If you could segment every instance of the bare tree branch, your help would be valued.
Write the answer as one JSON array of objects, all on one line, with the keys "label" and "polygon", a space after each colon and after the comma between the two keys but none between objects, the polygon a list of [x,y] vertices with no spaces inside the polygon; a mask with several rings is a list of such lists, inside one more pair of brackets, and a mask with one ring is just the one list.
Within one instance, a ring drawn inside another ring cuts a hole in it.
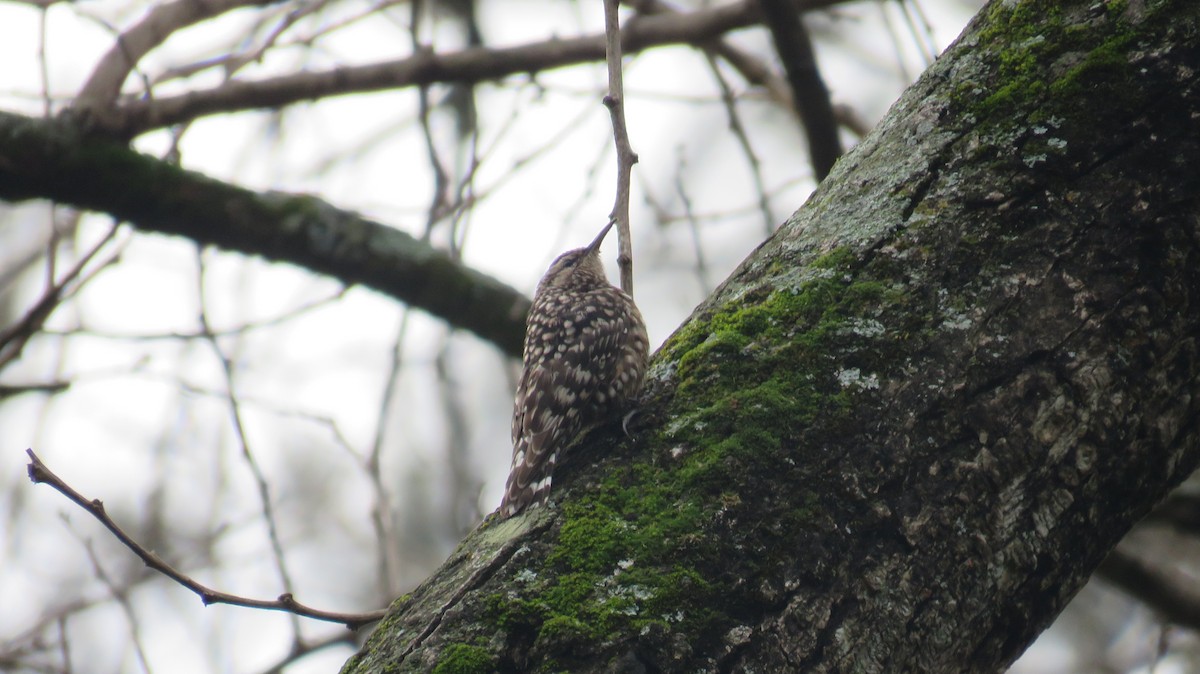
[{"label": "bare tree branch", "polygon": [[14,201],[42,198],[111,214],[141,229],[184,236],[201,243],[290,263],[338,278],[348,284],[361,283],[429,312],[492,343],[511,356],[519,356],[529,300],[510,286],[450,259],[447,255],[403,232],[334,207],[316,197],[278,193],[259,194],[133,151],[109,139],[83,136],[76,127],[61,120],[41,120],[0,112],[0,199]]},{"label": "bare tree branch", "polygon": [[837,125],[828,91],[821,77],[812,44],[796,7],[786,0],[760,0],[760,5],[791,85],[796,108],[800,115],[808,142],[814,173],[822,181],[829,173],[834,163],[842,153]]},{"label": "bare tree branch", "polygon": [[40,331],[45,321],[67,296],[83,284],[99,270],[111,264],[116,258],[115,254],[103,261],[90,274],[81,277],[82,273],[100,251],[107,246],[116,234],[118,228],[114,225],[105,236],[73,266],[61,280],[55,282],[52,277],[48,279],[49,285],[37,303],[16,323],[0,331],[0,370],[19,358],[27,342],[35,333]]},{"label": "bare tree branch", "polygon": [[1200,495],[1188,493],[1181,489],[1169,497],[1143,520],[1142,525],[1156,524],[1169,526],[1178,532],[1194,536],[1200,536]]},{"label": "bare tree branch", "polygon": [[0,384],[0,401],[6,398],[29,393],[42,393],[53,394],[62,392],[66,390],[71,386],[71,382],[67,381],[49,381],[51,382],[23,384]]},{"label": "bare tree branch", "polygon": [[[740,73],[747,83],[764,88],[770,100],[794,113],[799,114],[788,81],[778,75],[756,55],[723,39],[717,38],[697,46],[707,53],[718,56]],[[870,128],[851,106],[834,104],[831,109],[838,124],[849,129],[859,137],[864,137]],[[662,0],[640,0],[637,4],[639,11],[648,14],[676,13],[680,11]],[[802,2],[792,2],[798,11],[806,12],[829,6],[841,4],[841,0],[828,0],[824,2],[806,0]]]},{"label": "bare tree branch", "polygon": [[616,222],[619,236],[619,246],[618,263],[620,271],[620,287],[629,295],[633,296],[633,269],[632,246],[629,216],[630,187],[632,167],[639,160],[629,140],[624,111],[623,68],[622,44],[618,10],[620,0],[604,0],[604,11],[606,30],[606,55],[608,78],[608,92],[602,101],[609,110],[613,129],[617,163],[617,177],[614,204],[609,219]]},{"label": "bare tree branch", "polygon": [[777,224],[770,207],[770,201],[764,179],[761,164],[755,152],[737,109],[737,102],[732,89],[722,74],[715,56],[707,53],[710,68],[722,94],[722,101],[727,113],[729,129],[740,146],[749,166],[758,198],[758,205],[763,216],[764,236],[769,236],[774,230]]},{"label": "bare tree branch", "polygon": [[1175,577],[1163,570],[1154,567],[1117,547],[1105,560],[1097,570],[1098,576],[1149,607],[1171,623],[1200,631],[1200,593],[1195,592],[1193,580],[1187,578]]},{"label": "bare tree branch", "polygon": [[262,600],[243,597],[213,590],[179,571],[153,552],[144,548],[109,517],[102,501],[85,497],[52,472],[31,449],[26,449],[30,462],[27,467],[29,479],[36,484],[47,484],[89,513],[103,525],[124,545],[133,552],[150,568],[164,575],[197,594],[205,605],[226,604],[251,608],[282,611],[318,620],[343,624],[353,631],[381,619],[386,612],[382,609],[364,613],[344,613],[325,611],[307,606],[295,600],[291,593],[282,594],[276,600]]},{"label": "bare tree branch", "polygon": [[[209,314],[205,277],[207,269],[204,258],[204,251],[198,249],[198,276],[197,285],[200,295],[200,308],[199,317],[202,329],[208,337],[207,342],[220,362],[225,386],[225,395],[240,453],[254,481],[275,567],[285,594],[290,597],[294,591],[294,585],[279,531],[279,524],[267,479],[247,436],[242,406],[235,382],[235,367],[233,361],[213,334]],[[293,615],[292,620],[293,635],[298,635],[300,631],[297,618]]]},{"label": "bare tree branch", "polygon": [[[205,115],[257,109],[272,109],[302,101],[361,92],[384,90],[442,82],[478,82],[604,60],[606,52],[606,36],[596,35],[553,40],[507,48],[474,47],[442,55],[425,49],[408,57],[381,63],[315,72],[304,72],[263,80],[235,80],[214,88],[169,97],[129,101],[111,110],[89,111],[92,124],[119,137],[133,137],[148,130],[188,122]],[[756,0],[742,1],[692,12],[637,16],[622,28],[622,48],[630,53],[668,44],[703,44],[724,33],[755,24],[761,18]],[[788,6],[807,9],[838,4],[830,0],[811,0]]]},{"label": "bare tree branch", "polygon": [[166,4],[156,6],[140,21],[117,37],[116,42],[98,63],[73,104],[74,108],[109,107],[117,98],[123,84],[132,70],[144,55],[164,42],[178,30],[240,7],[273,4],[283,0],[210,0],[203,2],[192,0],[176,0]]}]

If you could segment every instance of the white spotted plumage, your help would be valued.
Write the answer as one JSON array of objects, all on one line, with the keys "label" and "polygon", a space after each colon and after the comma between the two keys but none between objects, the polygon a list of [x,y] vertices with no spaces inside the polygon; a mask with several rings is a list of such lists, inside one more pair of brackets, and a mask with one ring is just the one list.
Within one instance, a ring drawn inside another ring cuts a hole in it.
[{"label": "white spotted plumage", "polygon": [[613,223],[609,223],[589,246],[564,253],[555,260],[539,284],[528,316],[523,359],[524,367],[517,391],[512,426],[513,460],[500,510],[501,517],[509,517],[545,501],[549,494],[554,468],[560,457],[588,428],[621,415],[640,391],[648,356],[648,341],[642,316],[629,295],[608,283],[599,259],[599,247]]}]

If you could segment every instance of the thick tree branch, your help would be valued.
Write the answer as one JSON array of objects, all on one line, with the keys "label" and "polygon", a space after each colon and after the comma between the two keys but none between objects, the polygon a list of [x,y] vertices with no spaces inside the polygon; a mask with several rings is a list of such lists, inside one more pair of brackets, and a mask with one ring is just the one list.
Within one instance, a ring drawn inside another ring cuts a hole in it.
[{"label": "thick tree branch", "polygon": [[794,104],[799,113],[808,143],[813,170],[818,180],[823,180],[829,173],[834,163],[842,153],[837,123],[829,93],[821,77],[812,43],[795,6],[787,0],[759,0],[766,24],[769,28],[791,87]]},{"label": "thick tree branch", "polygon": [[[210,89],[173,96],[129,101],[110,109],[87,108],[89,123],[118,137],[132,137],[150,130],[191,121],[206,115],[258,109],[274,109],[302,101],[342,95],[448,82],[472,83],[581,64],[605,61],[606,37],[602,34],[503,48],[476,47],[443,54],[425,51],[395,61],[316,72],[305,72],[263,80],[235,80]],[[667,44],[701,44],[732,30],[749,26],[760,20],[757,0],[742,0],[728,4],[689,12],[634,17],[622,27],[623,50],[628,54]],[[845,0],[803,0],[794,4],[798,11],[835,5]]]},{"label": "thick tree branch", "polygon": [[1182,489],[1169,497],[1145,518],[1143,524],[1155,524],[1169,526],[1177,532],[1200,538],[1200,495],[1193,493],[1181,493]]},{"label": "thick tree branch", "polygon": [[[768,65],[752,52],[737,46],[722,38],[714,38],[708,42],[695,45],[710,55],[718,56],[740,73],[747,83],[760,87],[766,92],[770,100],[800,116],[788,81],[774,72]],[[865,136],[871,129],[850,106],[833,104],[832,111],[837,123],[860,137]],[[635,4],[640,12],[648,14],[675,13],[680,11],[662,0],[638,0]],[[823,2],[807,0],[791,3],[797,12],[807,12],[826,6],[841,4],[841,0],[827,0]]]},{"label": "thick tree branch", "polygon": [[363,284],[446,320],[450,325],[471,331],[513,357],[520,354],[528,299],[511,287],[450,259],[447,255],[405,233],[332,206],[316,197],[278,193],[261,194],[216,180],[136,152],[116,142],[82,134],[68,121],[44,121],[0,112],[0,200],[48,199],[79,208],[106,212],[143,230],[185,236],[199,243],[293,264],[340,279],[347,284]]},{"label": "thick tree branch", "polygon": [[556,471],[553,505],[534,516],[487,523],[461,544],[452,561],[406,598],[343,672],[448,670],[474,662],[475,671],[741,671],[992,673],[1014,660],[1078,590],[1127,530],[1200,463],[1200,173],[1180,169],[1199,163],[1200,6],[1182,0],[1149,4],[1066,1],[1047,13],[1036,5],[995,0],[851,154],[843,158],[806,205],[727,280],[656,355],[632,439],[615,426],[586,435]]},{"label": "thick tree branch", "polygon": [[1139,601],[1144,603],[1170,623],[1183,626],[1193,630],[1200,630],[1200,594],[1195,591],[1194,579],[1180,574],[1171,574],[1162,568],[1157,568],[1118,548],[1109,555],[1097,571],[1097,575]]}]

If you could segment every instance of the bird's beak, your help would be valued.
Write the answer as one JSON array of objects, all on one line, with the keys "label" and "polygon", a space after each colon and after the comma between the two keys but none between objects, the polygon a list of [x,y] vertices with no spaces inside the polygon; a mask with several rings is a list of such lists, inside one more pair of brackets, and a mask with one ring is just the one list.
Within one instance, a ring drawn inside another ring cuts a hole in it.
[{"label": "bird's beak", "polygon": [[615,220],[609,220],[609,221],[592,242],[586,248],[589,255],[598,251],[605,237],[615,223]]}]

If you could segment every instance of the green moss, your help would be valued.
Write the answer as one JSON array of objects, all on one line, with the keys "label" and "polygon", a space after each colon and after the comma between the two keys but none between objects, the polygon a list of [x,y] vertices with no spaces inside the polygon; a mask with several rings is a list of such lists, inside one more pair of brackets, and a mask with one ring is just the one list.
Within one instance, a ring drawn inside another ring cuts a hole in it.
[{"label": "green moss", "polygon": [[546,613],[545,607],[541,605],[536,601],[518,598],[505,594],[493,594],[486,599],[484,614],[487,619],[501,629],[508,631],[513,631],[523,626],[540,624],[545,619]]},{"label": "green moss", "polygon": [[594,629],[576,618],[563,615],[554,615],[543,623],[539,632],[538,638],[548,650],[555,651],[561,650],[559,644],[570,644],[589,639],[594,636]]},{"label": "green moss", "polygon": [[1069,96],[1081,91],[1096,87],[1119,90],[1129,75],[1129,60],[1128,51],[1132,37],[1128,35],[1121,35],[1102,44],[1088,52],[1081,62],[1069,68],[1064,75],[1050,85],[1050,92],[1057,96]]},{"label": "green moss", "polygon": [[[589,516],[594,513],[576,513],[577,517],[565,521],[559,534],[559,544],[549,557],[549,561],[574,571],[598,573],[611,566],[613,561],[629,551],[623,543],[629,527],[628,523],[618,518],[612,517],[612,513],[602,513],[598,516]],[[599,504],[590,504],[589,509],[604,508]]]},{"label": "green moss", "polygon": [[495,671],[495,662],[486,648],[464,644],[451,644],[443,649],[433,670],[434,674],[484,674]]},{"label": "green moss", "polygon": [[[977,38],[984,58],[994,60],[996,67],[986,69],[997,74],[994,83],[970,83],[961,85],[952,99],[979,120],[1004,118],[1027,106],[1030,99],[1049,102],[1041,107],[1046,117],[1074,113],[1071,100],[1076,92],[1100,87],[1114,95],[1123,95],[1128,79],[1135,76],[1128,62],[1128,51],[1135,29],[1126,22],[1124,0],[1105,2],[1102,14],[1094,15],[1092,7],[1069,6],[1050,0],[1029,0],[1018,3],[995,3],[988,15],[987,24]],[[1116,36],[1099,41],[1097,34],[1114,35],[1108,22],[1117,22]],[[1153,21],[1159,17],[1146,17],[1144,21]],[[1149,30],[1149,26],[1143,25],[1137,30]],[[980,102],[980,93],[986,94]]]},{"label": "green moss", "polygon": [[[789,268],[761,292],[752,290],[735,303],[689,324],[670,339],[659,358],[676,359],[673,413],[654,441],[664,453],[640,458],[605,474],[601,482],[563,502],[558,537],[542,571],[516,597],[505,595],[489,600],[489,618],[510,631],[523,625],[548,663],[585,660],[616,631],[662,632],[677,628],[704,639],[716,639],[731,625],[740,602],[718,580],[730,571],[715,551],[721,547],[713,537],[758,536],[757,521],[731,531],[721,529],[742,509],[742,497],[787,470],[804,471],[805,461],[792,458],[801,435],[817,425],[832,426],[847,420],[858,391],[845,387],[831,374],[846,357],[847,344],[855,345],[853,358],[864,371],[874,369],[880,356],[854,328],[853,320],[878,312],[880,304],[905,299],[881,281],[865,277],[859,261],[850,249],[838,248],[803,266]],[[779,513],[777,526],[806,527],[816,501],[800,493],[788,499],[807,504],[797,512]],[[747,557],[738,575],[751,574],[757,561]],[[805,481],[798,471],[796,492],[803,492]]]},{"label": "green moss", "polygon": [[851,248],[845,246],[836,248],[829,252],[814,259],[809,265],[811,269],[846,270],[857,261],[856,255]]}]

